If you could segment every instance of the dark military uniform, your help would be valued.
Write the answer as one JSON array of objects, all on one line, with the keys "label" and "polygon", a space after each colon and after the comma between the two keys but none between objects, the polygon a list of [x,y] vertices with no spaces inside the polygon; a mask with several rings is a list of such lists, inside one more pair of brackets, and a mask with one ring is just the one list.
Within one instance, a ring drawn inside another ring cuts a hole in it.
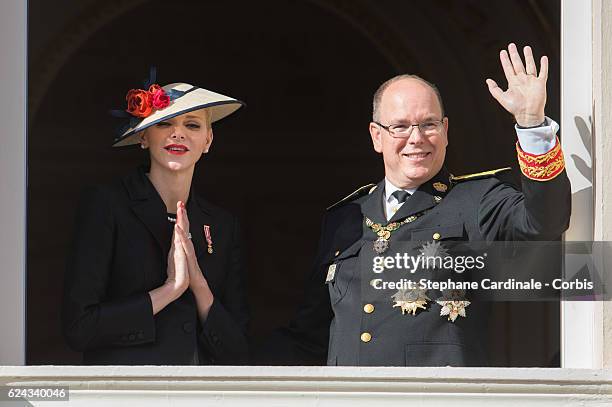
[{"label": "dark military uniform", "polygon": [[384,182],[365,187],[328,209],[324,218],[320,242],[313,272],[309,279],[305,302],[289,326],[277,332],[268,342],[268,351],[258,356],[267,364],[318,364],[327,352],[327,365],[382,366],[483,366],[488,364],[485,346],[487,315],[486,306],[470,306],[467,317],[459,317],[453,322],[440,315],[441,306],[432,298],[424,308],[413,314],[403,315],[388,296],[377,295],[369,283],[375,276],[370,268],[364,267],[363,256],[372,256],[372,243],[378,236],[364,223],[366,218],[383,225],[417,215],[417,219],[404,225],[393,233],[390,241],[484,241],[555,240],[568,228],[571,208],[570,183],[564,170],[551,179],[543,181],[521,176],[522,192],[500,179],[496,171],[462,177],[453,177],[443,168],[434,178],[419,187],[394,216],[387,222],[383,208]]}]

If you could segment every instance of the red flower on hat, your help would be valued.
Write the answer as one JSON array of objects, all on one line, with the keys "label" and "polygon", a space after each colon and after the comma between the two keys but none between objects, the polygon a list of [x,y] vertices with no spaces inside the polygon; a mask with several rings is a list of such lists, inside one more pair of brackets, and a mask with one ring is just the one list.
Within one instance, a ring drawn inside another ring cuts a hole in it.
[{"label": "red flower on hat", "polygon": [[152,95],[152,102],[153,108],[159,110],[169,106],[170,102],[170,98],[160,86],[156,84],[150,86],[149,91]]},{"label": "red flower on hat", "polygon": [[127,107],[126,111],[132,115],[138,117],[144,118],[149,116],[152,112],[152,97],[150,93],[141,89],[132,89],[126,94]]},{"label": "red flower on hat", "polygon": [[132,89],[126,94],[127,107],[126,111],[130,114],[136,117],[146,118],[152,114],[154,110],[158,110],[167,107],[170,103],[170,98],[160,86],[156,84],[150,86],[148,91],[141,89]]}]

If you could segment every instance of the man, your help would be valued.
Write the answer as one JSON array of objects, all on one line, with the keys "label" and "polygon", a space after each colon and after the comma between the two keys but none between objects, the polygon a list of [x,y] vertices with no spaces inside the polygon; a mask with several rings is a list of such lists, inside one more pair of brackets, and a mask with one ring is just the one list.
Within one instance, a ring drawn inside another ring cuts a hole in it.
[{"label": "man", "polygon": [[385,179],[377,184],[364,187],[329,208],[324,219],[319,247],[305,302],[289,327],[278,332],[272,343],[274,357],[267,359],[267,363],[314,363],[327,352],[327,365],[394,366],[482,366],[488,364],[484,340],[487,320],[486,307],[468,306],[467,298],[455,298],[456,304],[437,299],[428,291],[399,290],[392,296],[381,295],[376,286],[380,281],[367,265],[373,254],[385,254],[390,244],[403,241],[428,241],[432,242],[518,240],[554,240],[568,228],[570,213],[570,185],[564,169],[563,157],[556,134],[559,126],[544,115],[548,61],[542,56],[539,75],[530,47],[524,48],[525,66],[514,43],[499,54],[509,88],[503,92],[491,78],[486,81],[493,97],[516,118],[517,152],[522,174],[522,193],[497,178],[499,170],[453,178],[444,167],[449,121],[445,116],[440,95],[433,85],[416,76],[402,75],[385,82],[374,95],[372,122],[369,127],[374,149],[384,157]]}]

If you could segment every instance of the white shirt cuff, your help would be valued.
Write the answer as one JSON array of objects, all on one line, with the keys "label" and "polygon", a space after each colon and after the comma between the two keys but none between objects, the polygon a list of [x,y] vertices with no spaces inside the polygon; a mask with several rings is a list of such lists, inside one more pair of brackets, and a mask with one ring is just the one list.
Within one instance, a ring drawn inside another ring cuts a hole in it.
[{"label": "white shirt cuff", "polygon": [[556,146],[556,134],[559,129],[558,123],[546,116],[544,126],[527,129],[520,129],[515,124],[515,128],[521,149],[525,152],[530,154],[539,155],[546,153]]}]

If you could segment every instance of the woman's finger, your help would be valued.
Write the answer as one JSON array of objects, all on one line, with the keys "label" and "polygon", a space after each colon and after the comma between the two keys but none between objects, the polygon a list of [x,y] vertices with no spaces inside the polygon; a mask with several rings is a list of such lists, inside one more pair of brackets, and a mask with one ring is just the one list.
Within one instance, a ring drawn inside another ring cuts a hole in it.
[{"label": "woman's finger", "polygon": [[183,226],[184,218],[183,220],[182,205],[182,201],[178,201],[177,204],[177,210],[176,208],[177,215],[176,224],[179,225]]},{"label": "woman's finger", "polygon": [[174,242],[175,246],[174,252],[175,258],[178,257],[184,257],[185,255],[185,251],[183,250],[183,246],[181,237],[181,233],[180,226],[176,225],[175,226],[175,230],[176,230]]},{"label": "woman's finger", "polygon": [[189,224],[190,226],[188,215],[187,213],[185,204],[182,202],[181,203],[182,221],[183,222],[181,225],[185,231],[189,231]]},{"label": "woman's finger", "polygon": [[187,213],[184,202],[178,200],[177,205],[177,224],[185,231],[189,231],[189,221],[187,215]]},{"label": "woman's finger", "polygon": [[178,233],[181,237],[182,248],[183,248],[186,254],[186,258],[190,274],[191,273],[196,273],[201,274],[201,273],[193,245],[191,241],[187,237],[184,231],[177,225],[178,230],[179,228],[179,233]]},{"label": "woman's finger", "polygon": [[182,247],[189,258],[195,258],[195,250],[192,243],[191,239],[189,239],[187,234],[181,227],[177,225],[177,228],[179,232]]}]

